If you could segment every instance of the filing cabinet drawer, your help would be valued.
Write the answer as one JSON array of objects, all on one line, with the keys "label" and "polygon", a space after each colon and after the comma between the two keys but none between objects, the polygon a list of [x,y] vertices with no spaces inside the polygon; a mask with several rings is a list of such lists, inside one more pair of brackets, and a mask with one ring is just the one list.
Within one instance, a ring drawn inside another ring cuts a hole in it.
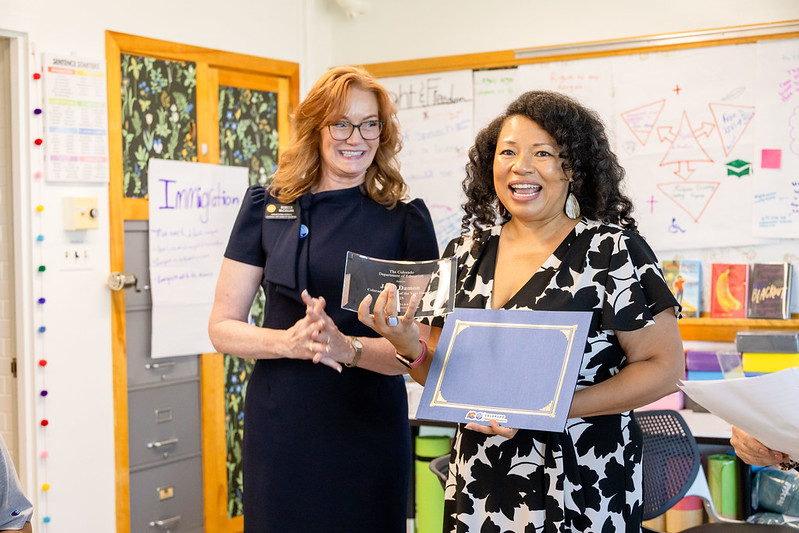
[{"label": "filing cabinet drawer", "polygon": [[175,533],[202,533],[203,529],[202,460],[200,455],[155,466],[131,470],[130,479],[131,533],[152,533],[169,531]]},{"label": "filing cabinet drawer", "polygon": [[129,458],[131,467],[171,458],[179,454],[188,454],[201,451],[200,406],[199,380],[129,391]]},{"label": "filing cabinet drawer", "polygon": [[151,345],[151,310],[143,308],[126,312],[126,328],[128,341],[127,354],[128,388],[151,384],[162,383],[199,376],[199,355],[180,357],[154,359],[150,357]]}]

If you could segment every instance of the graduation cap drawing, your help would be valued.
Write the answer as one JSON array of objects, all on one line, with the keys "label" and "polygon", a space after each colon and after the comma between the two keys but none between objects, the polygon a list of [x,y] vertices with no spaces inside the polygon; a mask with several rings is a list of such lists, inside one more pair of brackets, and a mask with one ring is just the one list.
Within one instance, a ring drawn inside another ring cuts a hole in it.
[{"label": "graduation cap drawing", "polygon": [[751,174],[751,163],[738,159],[730,162],[726,163],[727,171],[727,175],[730,176],[730,175],[740,177]]}]

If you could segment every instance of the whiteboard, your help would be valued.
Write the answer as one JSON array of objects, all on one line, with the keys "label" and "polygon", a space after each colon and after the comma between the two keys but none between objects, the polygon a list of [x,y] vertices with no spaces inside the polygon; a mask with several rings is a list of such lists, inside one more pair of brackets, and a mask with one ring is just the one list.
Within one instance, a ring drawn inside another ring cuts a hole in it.
[{"label": "whiteboard", "polygon": [[463,213],[461,207],[464,199],[460,185],[463,179],[468,150],[473,143],[473,101],[472,70],[381,79],[381,83],[388,90],[397,106],[403,145],[400,156],[402,174],[409,187],[409,193],[412,198],[423,198],[431,213],[440,250],[453,238],[460,234],[460,224]]},{"label": "whiteboard", "polygon": [[[524,64],[507,67],[381,78],[396,99],[406,144],[400,155],[403,175],[409,182],[411,195],[424,198],[433,212],[440,244],[458,234],[463,198],[461,187],[468,151],[477,132],[525,90],[544,89],[565,92],[595,110],[606,124],[613,149],[626,171],[626,194],[632,198],[640,232],[662,260],[699,259],[708,273],[713,262],[799,262],[799,39],[776,39],[725,45]],[[458,99],[457,117],[445,112],[445,107],[454,103],[419,102],[422,94],[443,90]],[[793,283],[792,312],[799,310],[799,283]],[[428,133],[451,131],[432,145]],[[703,283],[705,302],[709,296],[709,283]],[[471,133],[465,133],[466,121],[471,120]],[[456,129],[452,121],[461,119]],[[471,111],[463,107],[470,101]]]},{"label": "whiteboard", "polygon": [[706,249],[710,238],[715,246],[746,246],[799,238],[799,38],[751,43],[529,64],[509,68],[417,75],[381,79],[396,100],[406,145],[400,155],[403,174],[410,184],[412,195],[422,197],[435,208],[436,229],[443,231],[442,241],[452,237],[454,219],[460,218],[461,187],[468,150],[477,132],[525,90],[554,90],[569,94],[598,113],[607,127],[612,146],[627,174],[626,192],[633,200],[638,228],[655,250]]}]

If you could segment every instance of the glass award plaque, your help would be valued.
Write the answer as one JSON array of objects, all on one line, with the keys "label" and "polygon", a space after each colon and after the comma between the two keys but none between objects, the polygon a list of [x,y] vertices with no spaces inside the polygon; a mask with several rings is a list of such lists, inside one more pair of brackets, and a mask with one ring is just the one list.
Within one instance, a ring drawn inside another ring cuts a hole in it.
[{"label": "glass award plaque", "polygon": [[404,314],[411,296],[415,294],[421,298],[414,316],[419,317],[443,315],[452,312],[454,304],[456,263],[455,257],[425,261],[392,261],[373,258],[352,252],[347,252],[341,307],[355,312],[365,296],[371,294],[373,298],[369,313],[373,312],[374,301],[388,282],[397,286],[399,295],[399,304],[398,315]]}]

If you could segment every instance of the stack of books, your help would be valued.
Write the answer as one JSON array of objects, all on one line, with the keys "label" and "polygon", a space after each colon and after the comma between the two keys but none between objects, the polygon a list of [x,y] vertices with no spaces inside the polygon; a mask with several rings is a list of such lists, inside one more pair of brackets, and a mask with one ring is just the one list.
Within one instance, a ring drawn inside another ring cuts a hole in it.
[{"label": "stack of books", "polygon": [[690,349],[686,351],[686,360],[685,364],[687,380],[712,380],[724,378],[717,355],[717,351],[713,350],[694,350]]},{"label": "stack of books", "polygon": [[781,330],[770,331],[765,330],[738,332],[736,336],[736,349],[742,353],[742,363],[745,374],[751,376],[780,371],[792,367],[799,366],[799,331]]}]

